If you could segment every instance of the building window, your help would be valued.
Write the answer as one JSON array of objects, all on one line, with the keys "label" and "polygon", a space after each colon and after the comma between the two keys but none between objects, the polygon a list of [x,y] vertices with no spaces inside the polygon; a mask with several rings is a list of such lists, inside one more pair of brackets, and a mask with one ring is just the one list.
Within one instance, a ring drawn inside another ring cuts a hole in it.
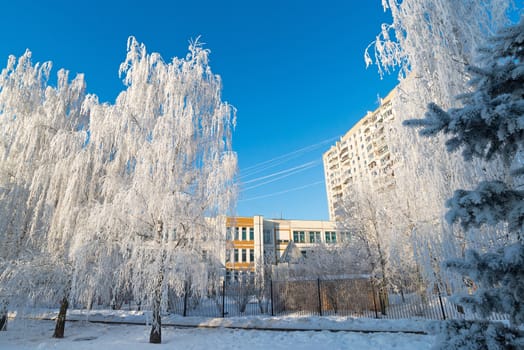
[{"label": "building window", "polygon": [[254,240],[254,228],[249,228],[249,240]]},{"label": "building window", "polygon": [[231,241],[232,239],[231,229],[232,228],[228,227],[226,229],[226,240]]},{"label": "building window", "polygon": [[310,231],[309,234],[309,239],[310,243],[320,243],[321,241],[321,236],[319,231]]},{"label": "building window", "polygon": [[305,243],[305,235],[304,231],[293,231],[293,241],[296,243]]},{"label": "building window", "polygon": [[234,240],[239,240],[239,228],[237,227],[235,227],[235,231]]},{"label": "building window", "polygon": [[268,244],[272,242],[271,235],[271,231],[269,230],[264,230],[264,244]]},{"label": "building window", "polygon": [[332,231],[326,231],[325,234],[325,239],[326,243],[336,243],[336,232]]},{"label": "building window", "polygon": [[247,254],[246,249],[242,249],[242,262],[246,262],[247,260]]},{"label": "building window", "polygon": [[344,231],[343,232],[339,232],[339,236],[338,238],[340,242],[349,242],[350,240],[350,232]]},{"label": "building window", "polygon": [[234,257],[233,262],[238,262],[239,260],[239,254],[238,249],[234,249]]},{"label": "building window", "polygon": [[255,258],[254,260],[254,251],[252,248],[250,251],[250,262],[254,262]]},{"label": "building window", "polygon": [[244,226],[242,229],[242,240],[245,240],[243,241],[247,240],[247,230]]}]

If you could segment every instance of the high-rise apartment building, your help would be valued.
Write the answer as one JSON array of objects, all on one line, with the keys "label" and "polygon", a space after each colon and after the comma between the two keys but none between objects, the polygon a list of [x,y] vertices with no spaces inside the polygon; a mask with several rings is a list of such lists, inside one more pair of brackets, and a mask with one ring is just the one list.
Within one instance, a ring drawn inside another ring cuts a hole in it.
[{"label": "high-rise apartment building", "polygon": [[391,101],[395,93],[393,89],[381,102],[380,106],[374,112],[369,112],[348,131],[323,155],[324,170],[330,220],[336,220],[336,212],[341,203],[345,190],[352,184],[358,184],[371,187],[375,191],[383,191],[394,185],[393,161],[386,139],[387,125],[393,118]]}]

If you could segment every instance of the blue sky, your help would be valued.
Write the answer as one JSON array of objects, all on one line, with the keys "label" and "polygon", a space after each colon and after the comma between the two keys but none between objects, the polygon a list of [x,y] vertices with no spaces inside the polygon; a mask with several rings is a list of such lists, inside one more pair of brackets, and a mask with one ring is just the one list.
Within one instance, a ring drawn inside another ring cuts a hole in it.
[{"label": "blue sky", "polygon": [[202,40],[211,51],[211,67],[223,80],[223,98],[237,108],[237,125],[233,138],[233,146],[238,155],[242,189],[236,213],[244,216],[259,215],[297,219],[329,219],[321,158],[323,153],[365,113],[376,108],[379,95],[383,97],[396,85],[396,75],[380,79],[375,66],[366,69],[363,58],[364,50],[379,31],[382,23],[391,21],[389,14],[383,12],[380,0],[364,1],[340,0],[291,0],[156,1],[11,1],[4,4],[0,24],[0,66],[4,67],[10,54],[21,56],[27,47],[33,52],[33,62],[53,61],[53,75],[60,68],[69,69],[73,78],[76,73],[85,73],[88,92],[97,94],[101,101],[112,102],[124,86],[118,76],[118,67],[125,57],[127,38],[132,35],[145,44],[149,52],[159,52],[165,60],[186,54],[189,40],[200,35]]}]

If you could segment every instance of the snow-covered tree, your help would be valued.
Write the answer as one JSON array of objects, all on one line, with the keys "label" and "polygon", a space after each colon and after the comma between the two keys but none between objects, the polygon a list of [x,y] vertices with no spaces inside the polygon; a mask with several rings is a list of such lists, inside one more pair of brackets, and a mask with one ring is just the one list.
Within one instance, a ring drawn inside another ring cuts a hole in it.
[{"label": "snow-covered tree", "polygon": [[392,100],[394,118],[387,126],[386,141],[392,153],[395,182],[394,195],[396,199],[393,205],[385,208],[391,219],[390,227],[395,231],[384,235],[397,234],[409,237],[413,243],[417,264],[426,280],[439,283],[445,281],[458,288],[460,281],[456,281],[439,268],[442,260],[463,255],[464,248],[473,246],[482,249],[492,246],[501,233],[499,227],[479,230],[476,241],[470,231],[464,232],[458,227],[449,225],[442,218],[445,212],[444,201],[452,195],[454,189],[495,175],[498,164],[476,160],[464,167],[460,156],[447,153],[444,148],[445,136],[439,135],[430,139],[423,139],[413,130],[402,126],[402,121],[423,115],[427,104],[433,101],[447,109],[455,104],[454,96],[466,90],[469,74],[466,69],[467,65],[478,61],[477,49],[483,45],[486,35],[508,23],[507,9],[513,4],[511,0],[467,1],[438,0],[434,1],[415,0],[395,1],[383,0],[384,10],[389,9],[393,20],[391,24],[384,24],[379,35],[366,51],[365,58],[368,64],[374,63],[378,66],[380,75],[398,70],[400,83]]},{"label": "snow-covered tree", "polygon": [[[187,57],[167,63],[156,53],[147,54],[144,46],[130,37],[127,56],[121,68],[126,87],[114,105],[99,103],[96,95],[85,95],[85,82],[81,75],[69,83],[67,71],[60,71],[56,89],[47,85],[51,63],[32,65],[29,51],[17,61],[12,56],[0,77],[0,205],[0,299],[6,298],[13,306],[31,299],[37,302],[62,300],[61,312],[57,320],[63,324],[68,304],[80,302],[89,307],[94,299],[117,304],[123,295],[132,295],[137,302],[153,311],[151,342],[160,342],[160,310],[166,307],[168,290],[183,289],[188,283],[195,289],[205,289],[209,261],[202,258],[203,254],[220,256],[224,216],[232,206],[235,196],[236,156],[231,148],[231,135],[235,120],[235,109],[221,100],[221,79],[211,72],[208,62],[209,51],[192,42]],[[28,288],[12,292],[17,285]]]},{"label": "snow-covered tree", "polygon": [[362,256],[359,258],[370,265],[370,270],[375,277],[375,282],[382,296],[380,300],[385,302],[389,291],[398,293],[403,297],[407,291],[424,293],[425,289],[419,265],[415,259],[415,249],[414,244],[410,242],[411,232],[398,225],[398,220],[403,214],[399,209],[398,201],[393,202],[391,196],[395,194],[392,190],[377,192],[371,185],[363,186],[354,184],[346,189],[337,214],[340,219],[338,223],[339,229],[349,231],[352,238],[348,247],[352,251],[359,250]]},{"label": "snow-covered tree", "polygon": [[[0,273],[2,280],[0,294],[7,293],[7,300],[14,305],[29,301],[47,302],[62,299],[68,292],[69,270],[68,249],[75,228],[78,211],[75,192],[77,188],[71,186],[70,162],[82,151],[85,134],[80,128],[85,119],[80,112],[82,101],[85,96],[85,85],[82,74],[69,83],[67,71],[59,70],[56,88],[48,87],[47,82],[51,67],[50,63],[32,65],[31,54],[28,50],[18,61],[11,55],[8,64],[0,76],[0,129],[2,133],[0,175]],[[61,327],[58,321],[55,336],[60,337]],[[41,276],[50,277],[45,282]]]},{"label": "snow-covered tree", "polygon": [[387,245],[381,229],[381,216],[386,215],[378,204],[377,206],[378,198],[376,194],[366,189],[365,186],[357,186],[356,185],[347,189],[337,213],[338,217],[342,218],[338,225],[338,229],[349,231],[353,239],[353,244],[365,252],[366,258],[370,265],[372,271],[375,275],[380,276],[381,283],[380,284],[381,288],[385,290],[388,285],[388,258]]},{"label": "snow-covered tree", "polygon": [[[222,231],[224,216],[231,207],[235,193],[233,178],[236,171],[236,156],[231,150],[231,129],[235,110],[220,99],[221,79],[211,72],[208,63],[208,51],[195,42],[190,47],[190,53],[183,59],[174,58],[172,62],[166,64],[157,53],[147,54],[144,46],[130,37],[127,57],[121,68],[127,88],[117,99],[116,104],[107,111],[96,103],[84,105],[91,117],[89,148],[95,155],[96,162],[105,162],[104,199],[91,214],[76,245],[79,266],[86,266],[89,261],[103,271],[114,265],[114,275],[108,282],[102,274],[95,280],[76,280],[76,290],[81,291],[86,284],[90,290],[98,290],[97,286],[111,287],[113,296],[130,289],[136,301],[154,310],[150,342],[160,342],[160,310],[167,307],[168,290],[182,290],[188,283],[193,288],[204,289],[208,280],[205,265],[188,257],[201,255],[203,249],[218,256],[219,243],[223,242]],[[93,246],[94,241],[103,242],[102,247]]]},{"label": "snow-covered tree", "polygon": [[[523,150],[524,144],[524,16],[519,24],[500,30],[480,51],[481,65],[469,67],[471,90],[457,97],[463,105],[445,110],[436,104],[430,104],[424,119],[410,120],[406,125],[422,127],[420,133],[424,136],[432,136],[442,133],[451,137],[446,141],[447,151],[452,152],[461,149],[464,161],[469,162],[476,158],[488,161],[498,159],[504,166],[499,170],[504,179],[484,180],[473,190],[457,190],[452,198],[447,201],[448,210],[447,219],[451,222],[459,222],[464,230],[479,229],[487,226],[504,225],[506,234],[503,247],[488,251],[467,250],[464,258],[447,261],[446,266],[467,275],[476,283],[478,288],[473,295],[460,295],[460,303],[485,316],[495,312],[509,314],[511,326],[518,326],[524,324],[524,197],[522,177],[524,173]],[[521,348],[524,343],[524,334],[515,337],[516,330],[507,330],[504,337],[504,331],[498,330],[481,336],[484,348]],[[469,327],[471,334],[477,332],[471,324],[451,323],[445,333],[442,348],[447,348],[451,345],[464,349],[467,345],[454,343],[453,328]]]}]

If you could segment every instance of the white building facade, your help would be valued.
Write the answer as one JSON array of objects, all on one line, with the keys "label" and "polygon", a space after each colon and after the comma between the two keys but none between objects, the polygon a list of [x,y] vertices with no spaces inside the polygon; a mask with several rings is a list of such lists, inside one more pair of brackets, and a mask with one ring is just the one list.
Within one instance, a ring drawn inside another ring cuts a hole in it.
[{"label": "white building facade", "polygon": [[349,233],[337,230],[335,221],[296,220],[276,219],[267,219],[259,215],[251,217],[227,217],[226,232],[226,243],[225,262],[226,272],[233,273],[260,271],[265,266],[278,264],[288,245],[293,242],[305,257],[308,250],[314,249],[314,246],[321,243],[334,244],[345,242],[350,238]]},{"label": "white building facade", "polygon": [[393,120],[392,105],[391,101],[395,93],[395,89],[381,100],[381,104],[374,112],[369,112],[361,119],[327,151],[323,155],[324,172],[330,220],[337,221],[336,212],[341,203],[345,190],[352,184],[358,184],[372,187],[374,191],[383,191],[394,185],[394,163],[386,138],[388,123]]}]

